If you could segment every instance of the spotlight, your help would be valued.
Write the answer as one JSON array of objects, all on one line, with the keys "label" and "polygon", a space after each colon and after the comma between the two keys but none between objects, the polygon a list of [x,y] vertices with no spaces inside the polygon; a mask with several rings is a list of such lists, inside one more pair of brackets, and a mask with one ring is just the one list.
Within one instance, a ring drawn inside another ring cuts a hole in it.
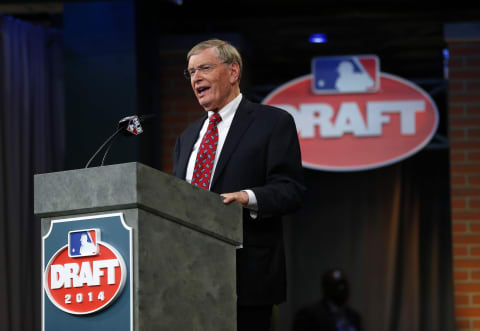
[{"label": "spotlight", "polygon": [[327,38],[326,34],[320,33],[314,33],[316,34],[311,34],[309,38],[309,42],[312,43],[325,43],[327,42]]}]

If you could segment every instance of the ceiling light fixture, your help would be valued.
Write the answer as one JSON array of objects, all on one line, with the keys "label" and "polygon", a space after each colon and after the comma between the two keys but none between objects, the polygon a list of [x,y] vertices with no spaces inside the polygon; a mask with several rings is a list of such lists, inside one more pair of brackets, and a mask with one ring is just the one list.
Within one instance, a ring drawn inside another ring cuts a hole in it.
[{"label": "ceiling light fixture", "polygon": [[322,33],[314,33],[316,34],[311,34],[309,37],[309,42],[312,43],[325,43],[327,42],[327,38],[326,34]]}]

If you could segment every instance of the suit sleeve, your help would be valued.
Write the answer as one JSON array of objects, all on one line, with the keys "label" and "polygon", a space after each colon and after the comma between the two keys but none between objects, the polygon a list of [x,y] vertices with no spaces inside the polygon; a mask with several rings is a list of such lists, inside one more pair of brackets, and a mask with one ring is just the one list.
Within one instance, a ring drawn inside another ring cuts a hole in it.
[{"label": "suit sleeve", "polygon": [[305,189],[303,175],[303,169],[301,163],[301,155],[296,127],[293,119],[290,114],[285,113],[283,116],[280,116],[272,131],[266,150],[266,184],[263,186],[252,188],[258,202],[259,217],[275,216],[282,215],[293,212],[301,206]]}]

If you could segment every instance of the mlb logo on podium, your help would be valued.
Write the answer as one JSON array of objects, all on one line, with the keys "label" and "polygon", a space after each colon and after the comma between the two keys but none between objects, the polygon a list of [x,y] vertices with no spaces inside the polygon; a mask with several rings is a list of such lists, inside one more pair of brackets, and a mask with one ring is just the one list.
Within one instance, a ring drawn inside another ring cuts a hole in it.
[{"label": "mlb logo on podium", "polygon": [[379,59],[374,55],[358,55],[354,56],[317,57],[312,59],[312,71],[313,75],[312,84],[312,89],[315,94],[338,94],[361,93],[373,93],[379,90],[380,84]]},{"label": "mlb logo on podium", "polygon": [[100,240],[100,229],[87,229],[85,230],[70,231],[68,234],[68,253],[69,257],[80,257],[93,256],[98,255],[99,251],[98,243]]}]

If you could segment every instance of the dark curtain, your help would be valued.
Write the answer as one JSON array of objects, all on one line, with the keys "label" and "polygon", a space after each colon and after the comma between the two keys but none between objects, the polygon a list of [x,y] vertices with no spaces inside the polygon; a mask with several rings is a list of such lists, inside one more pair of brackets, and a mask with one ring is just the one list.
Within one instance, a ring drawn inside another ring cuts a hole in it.
[{"label": "dark curtain", "polygon": [[308,192],[304,208],[285,221],[287,256],[289,271],[288,302],[280,306],[277,330],[290,330],[295,314],[300,308],[317,300],[322,296],[320,279],[323,273],[331,268],[340,268],[345,271],[351,286],[350,306],[360,313],[365,331],[431,331],[454,330],[453,290],[449,191],[448,150],[425,150],[411,158],[390,166],[374,170],[349,173],[339,173],[305,170]]},{"label": "dark curtain", "polygon": [[56,31],[4,16],[0,16],[0,219],[0,312],[1,330],[40,330],[41,280],[41,265],[40,222],[33,214],[33,174],[38,173],[51,172],[62,168],[64,135],[63,112],[63,60],[60,34]]}]

